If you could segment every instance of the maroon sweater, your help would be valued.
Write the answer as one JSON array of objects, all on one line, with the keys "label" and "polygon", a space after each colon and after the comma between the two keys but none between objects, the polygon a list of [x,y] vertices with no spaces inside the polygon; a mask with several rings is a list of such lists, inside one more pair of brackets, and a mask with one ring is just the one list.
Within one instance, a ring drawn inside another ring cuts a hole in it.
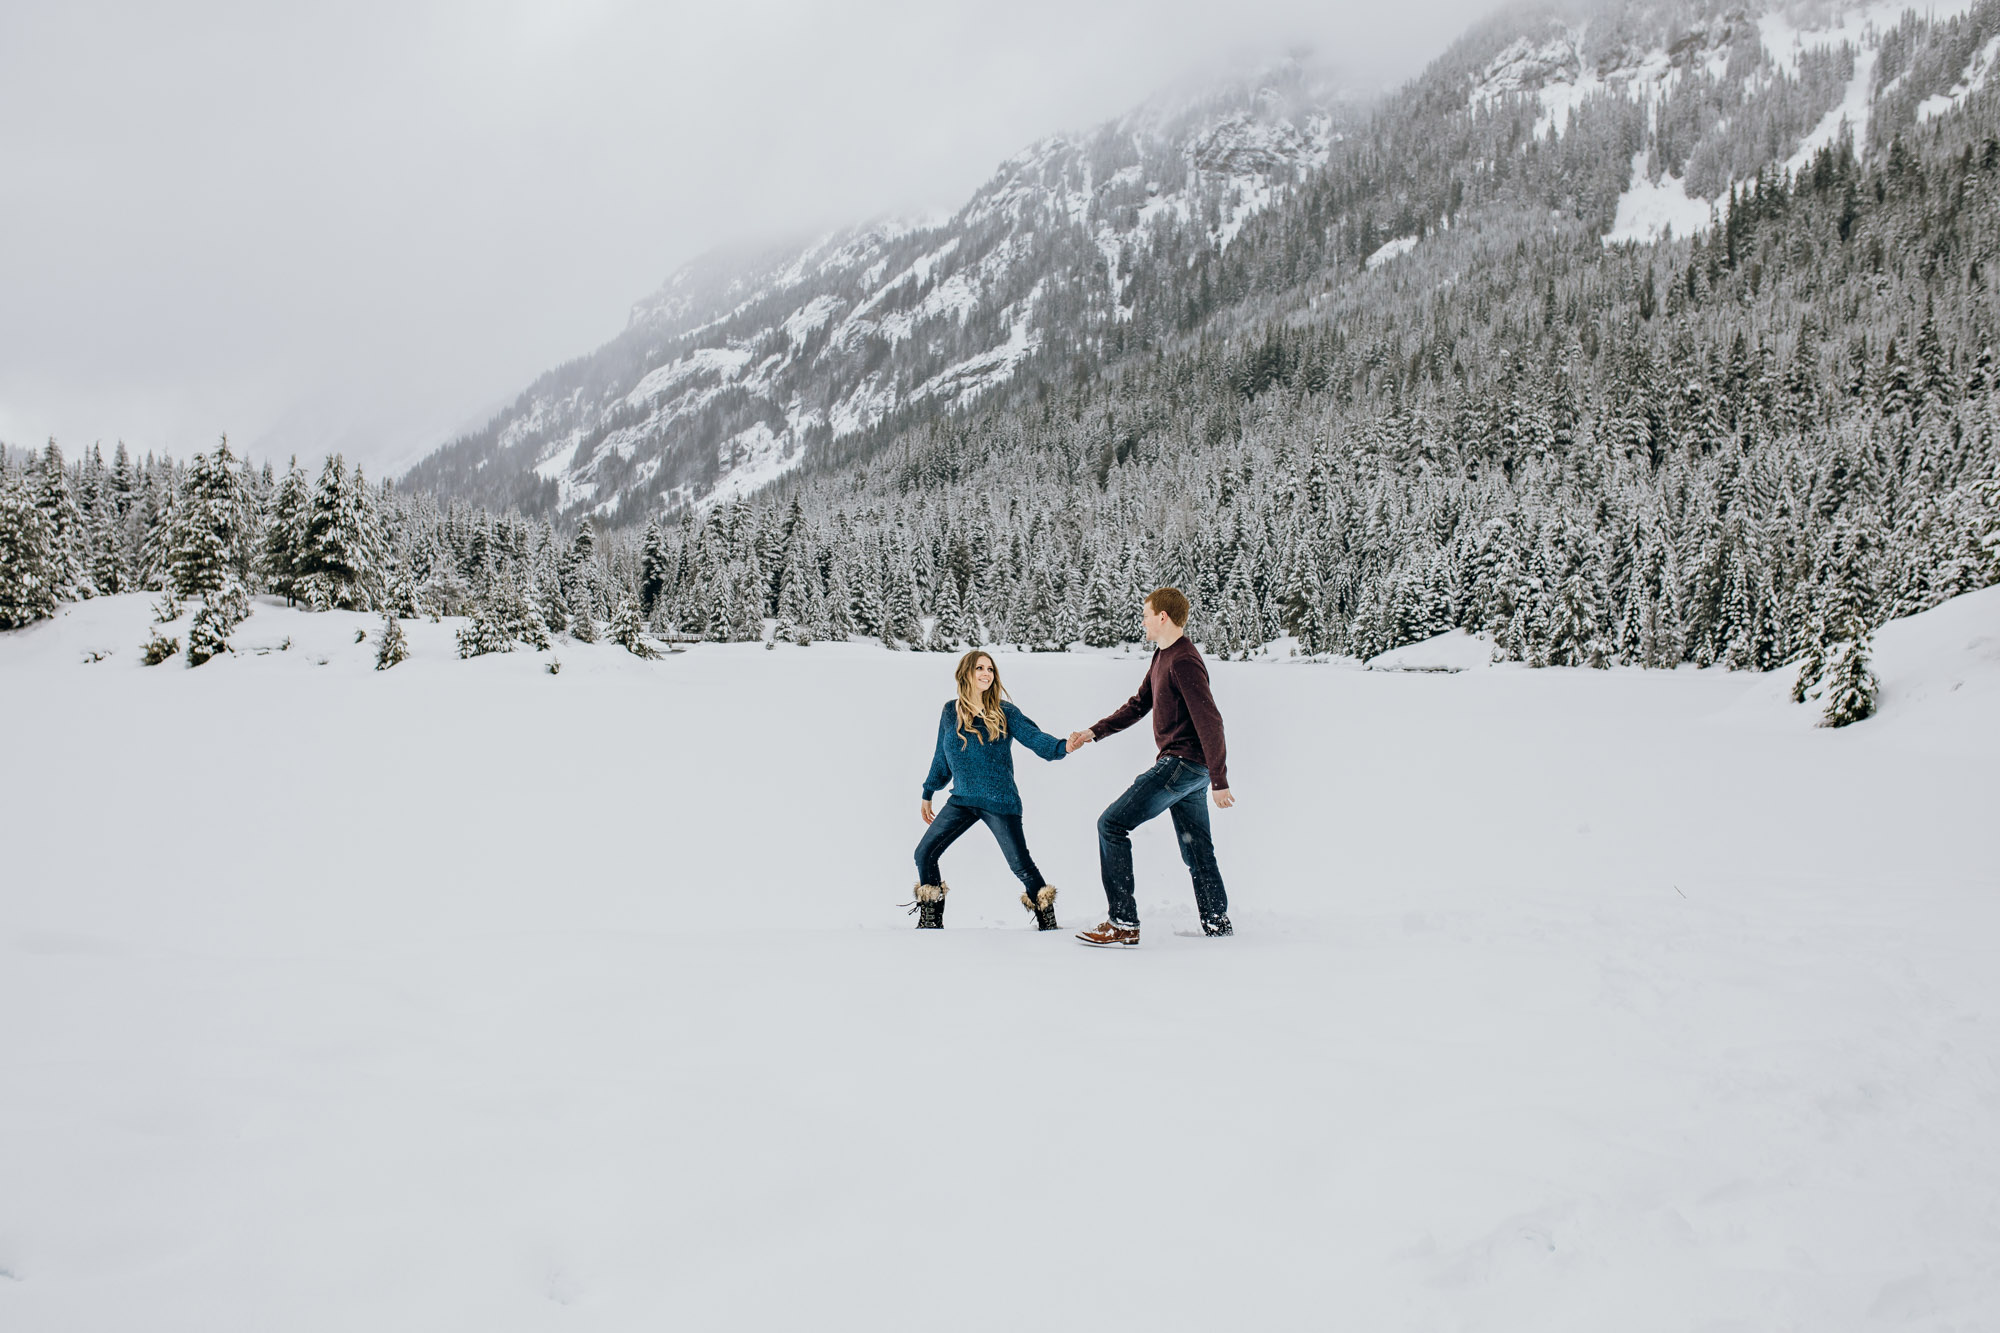
[{"label": "maroon sweater", "polygon": [[1207,670],[1199,650],[1184,636],[1155,654],[1141,688],[1125,705],[1090,728],[1098,740],[1125,729],[1150,711],[1153,715],[1155,737],[1160,755],[1184,758],[1208,768],[1213,790],[1228,789],[1223,722],[1211,693]]}]

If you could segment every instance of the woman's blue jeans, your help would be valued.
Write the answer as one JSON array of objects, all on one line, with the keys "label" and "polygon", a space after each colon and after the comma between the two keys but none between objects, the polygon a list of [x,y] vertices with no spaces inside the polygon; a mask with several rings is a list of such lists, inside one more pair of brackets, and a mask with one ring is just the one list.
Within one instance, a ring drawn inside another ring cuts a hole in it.
[{"label": "woman's blue jeans", "polygon": [[945,850],[976,823],[984,822],[992,832],[1009,867],[1030,893],[1038,892],[1046,884],[1027,849],[1021,814],[996,812],[965,805],[953,800],[947,802],[938,810],[916,848],[915,857],[920,884],[942,884],[939,860]]},{"label": "woman's blue jeans", "polygon": [[1132,928],[1139,924],[1130,836],[1133,829],[1165,812],[1170,812],[1182,858],[1191,873],[1198,911],[1205,922],[1227,914],[1227,897],[1214,852],[1207,804],[1210,775],[1206,767],[1175,756],[1163,756],[1106,809],[1098,822],[1101,870],[1111,923]]}]

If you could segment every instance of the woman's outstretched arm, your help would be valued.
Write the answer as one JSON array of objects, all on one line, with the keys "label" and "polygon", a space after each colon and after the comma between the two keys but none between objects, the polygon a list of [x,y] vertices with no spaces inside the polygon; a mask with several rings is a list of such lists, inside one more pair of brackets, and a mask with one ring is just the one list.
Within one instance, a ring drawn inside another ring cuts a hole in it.
[{"label": "woman's outstretched arm", "polygon": [[1068,751],[1065,741],[1042,731],[1034,722],[1012,704],[1003,704],[1008,717],[1010,730],[1015,739],[1045,760],[1052,761],[1062,759]]}]

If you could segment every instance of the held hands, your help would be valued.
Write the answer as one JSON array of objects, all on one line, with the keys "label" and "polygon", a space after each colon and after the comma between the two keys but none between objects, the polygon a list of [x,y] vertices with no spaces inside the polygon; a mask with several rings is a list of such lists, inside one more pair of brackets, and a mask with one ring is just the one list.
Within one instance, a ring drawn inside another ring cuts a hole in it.
[{"label": "held hands", "polygon": [[[1072,732],[1066,740],[1066,753],[1073,753],[1078,749],[1094,740],[1095,736],[1089,729]],[[1212,792],[1215,805],[1223,809],[1231,808],[1234,804],[1234,798],[1230,789],[1219,789]],[[926,823],[930,818],[930,808],[927,801],[925,807]]]},{"label": "held hands", "polygon": [[932,803],[929,799],[925,799],[922,803],[921,808],[921,814],[924,822],[927,826],[934,821],[934,812]]}]

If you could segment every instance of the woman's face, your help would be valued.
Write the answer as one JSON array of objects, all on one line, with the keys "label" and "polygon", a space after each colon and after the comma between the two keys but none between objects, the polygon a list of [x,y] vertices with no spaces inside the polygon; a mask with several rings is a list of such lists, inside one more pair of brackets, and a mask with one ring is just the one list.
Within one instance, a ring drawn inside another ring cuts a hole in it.
[{"label": "woman's face", "polygon": [[996,674],[994,666],[990,659],[982,657],[975,663],[971,678],[977,692],[982,695],[991,689]]}]

